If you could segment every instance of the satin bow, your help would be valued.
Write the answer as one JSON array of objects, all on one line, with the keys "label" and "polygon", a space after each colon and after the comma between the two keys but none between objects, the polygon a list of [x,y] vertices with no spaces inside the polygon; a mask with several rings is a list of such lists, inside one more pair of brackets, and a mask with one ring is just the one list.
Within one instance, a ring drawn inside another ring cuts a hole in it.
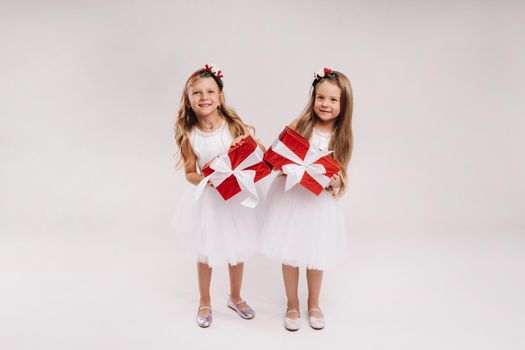
[{"label": "satin bow", "polygon": [[198,200],[201,196],[209,180],[216,188],[232,174],[236,179],[242,192],[245,192],[246,197],[240,204],[250,208],[254,208],[258,204],[259,198],[255,185],[254,180],[256,174],[256,170],[244,170],[247,168],[261,162],[263,158],[263,154],[260,148],[257,147],[254,152],[245,159],[234,169],[232,169],[230,158],[227,153],[221,154],[210,163],[209,167],[215,171],[213,173],[201,180],[196,189],[195,194],[195,198]]},{"label": "satin bow", "polygon": [[311,145],[308,150],[303,160],[283,143],[278,138],[271,147],[274,152],[295,163],[292,164],[287,164],[282,167],[282,171],[287,175],[285,189],[286,192],[291,188],[299,183],[306,172],[317,182],[323,187],[325,187],[330,183],[331,179],[324,175],[326,171],[325,167],[321,164],[313,164],[318,160],[323,157],[332,153],[332,151],[324,150],[320,150]]}]

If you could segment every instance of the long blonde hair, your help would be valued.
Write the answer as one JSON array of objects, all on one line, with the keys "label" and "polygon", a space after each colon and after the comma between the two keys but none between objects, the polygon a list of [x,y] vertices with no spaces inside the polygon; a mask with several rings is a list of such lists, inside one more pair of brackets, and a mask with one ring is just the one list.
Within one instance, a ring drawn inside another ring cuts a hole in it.
[{"label": "long blonde hair", "polygon": [[336,71],[332,71],[332,74],[328,74],[323,78],[314,82],[308,104],[300,116],[297,124],[296,131],[307,139],[310,139],[315,124],[318,118],[314,111],[314,107],[316,95],[316,88],[321,81],[325,80],[329,80],[333,82],[341,89],[340,108],[340,113],[335,122],[334,131],[330,140],[329,149],[333,151],[333,157],[341,164],[342,185],[337,193],[333,196],[337,198],[345,193],[348,175],[347,170],[350,160],[353,148],[353,137],[351,124],[353,107],[353,97],[352,88],[349,80],[343,73]]},{"label": "long blonde hair", "polygon": [[233,138],[243,135],[247,129],[253,129],[252,127],[245,124],[237,113],[230,107],[226,105],[224,97],[222,80],[218,78],[210,72],[202,69],[193,73],[187,80],[183,90],[178,113],[174,128],[175,134],[175,140],[179,150],[180,154],[177,165],[186,160],[187,156],[184,152],[182,147],[183,143],[187,141],[189,132],[195,127],[198,122],[195,112],[191,108],[188,93],[188,88],[194,84],[198,79],[213,78],[219,87],[220,99],[220,104],[217,110],[220,116],[225,119]]}]

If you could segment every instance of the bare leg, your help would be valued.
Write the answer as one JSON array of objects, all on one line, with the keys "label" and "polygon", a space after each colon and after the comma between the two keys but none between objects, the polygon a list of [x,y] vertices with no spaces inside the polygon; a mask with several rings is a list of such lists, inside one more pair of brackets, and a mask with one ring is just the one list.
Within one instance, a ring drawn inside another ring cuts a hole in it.
[{"label": "bare leg", "polygon": [[[311,269],[307,269],[308,298],[308,310],[315,308],[319,308],[319,299],[322,282],[323,275],[323,271]],[[322,313],[318,311],[312,311],[310,315],[314,317],[322,317]]]},{"label": "bare leg", "polygon": [[[197,264],[200,299],[199,308],[205,306],[211,307],[210,288],[212,272],[212,269],[205,263],[198,262]],[[199,316],[206,316],[210,314],[210,312],[207,308],[199,312]]]},{"label": "bare leg", "polygon": [[[298,288],[299,272],[299,268],[283,264],[282,267],[283,276],[285,287],[287,299],[287,311],[291,310],[295,310],[299,311]],[[300,317],[298,313],[289,313],[288,317],[292,319],[296,319]]]},{"label": "bare leg", "polygon": [[245,309],[247,305],[244,303],[236,304],[242,300],[241,295],[241,291],[244,263],[239,263],[235,265],[229,265],[230,287],[230,295],[233,302],[241,309]]}]

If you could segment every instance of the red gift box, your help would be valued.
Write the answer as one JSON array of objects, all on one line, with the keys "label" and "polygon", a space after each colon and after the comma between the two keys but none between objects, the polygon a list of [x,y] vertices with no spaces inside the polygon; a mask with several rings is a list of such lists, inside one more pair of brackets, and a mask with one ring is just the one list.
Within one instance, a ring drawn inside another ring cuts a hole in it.
[{"label": "red gift box", "polygon": [[[251,187],[250,184],[257,182],[271,173],[271,169],[263,160],[263,153],[253,138],[249,136],[240,141],[237,145],[231,146],[227,153],[219,156],[206,164],[202,170],[202,174],[214,184],[220,182],[215,188],[225,201],[242,191],[244,187]],[[213,174],[220,170],[221,174],[216,174],[218,178],[225,177],[225,179],[215,180]],[[217,160],[221,161],[223,166],[218,170],[213,167],[217,168]],[[249,171],[254,171],[250,173],[253,177],[251,179]],[[247,188],[248,192],[254,192]],[[240,182],[244,181],[244,185]]]},{"label": "red gift box", "polygon": [[264,156],[264,160],[273,167],[284,172],[287,176],[287,190],[292,187],[298,182],[313,193],[319,195],[328,184],[332,176],[341,170],[339,163],[332,157],[328,155],[331,151],[322,151],[313,146],[303,137],[291,128],[287,127],[280,133],[279,137],[267,151]]}]

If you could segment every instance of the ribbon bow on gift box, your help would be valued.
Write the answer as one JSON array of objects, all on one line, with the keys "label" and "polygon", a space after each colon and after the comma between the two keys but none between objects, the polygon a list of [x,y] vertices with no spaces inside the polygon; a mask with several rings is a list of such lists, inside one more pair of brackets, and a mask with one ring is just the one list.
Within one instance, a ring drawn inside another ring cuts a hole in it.
[{"label": "ribbon bow on gift box", "polygon": [[[263,161],[263,153],[260,148],[256,147],[255,150],[233,169],[228,152],[220,155],[209,163],[209,167],[214,171],[210,175],[206,176],[198,185],[195,192],[195,198],[199,200],[209,180],[216,189],[224,182],[233,175],[237,182],[241,192],[245,193],[246,197],[240,204],[250,208],[254,208],[258,204],[259,198],[255,185],[256,170],[247,169]],[[224,199],[227,199],[238,192],[226,196],[221,193]]]},{"label": "ribbon bow on gift box", "polygon": [[287,164],[282,166],[283,173],[287,175],[286,182],[285,191],[300,183],[303,177],[305,172],[307,173],[317,182],[323,187],[327,187],[331,180],[329,177],[325,176],[326,170],[322,164],[313,164],[319,159],[332,153],[332,151],[324,151],[317,149],[313,146],[310,146],[303,160],[278,139],[277,139],[271,147],[274,152],[289,160],[293,161],[295,164]]}]

